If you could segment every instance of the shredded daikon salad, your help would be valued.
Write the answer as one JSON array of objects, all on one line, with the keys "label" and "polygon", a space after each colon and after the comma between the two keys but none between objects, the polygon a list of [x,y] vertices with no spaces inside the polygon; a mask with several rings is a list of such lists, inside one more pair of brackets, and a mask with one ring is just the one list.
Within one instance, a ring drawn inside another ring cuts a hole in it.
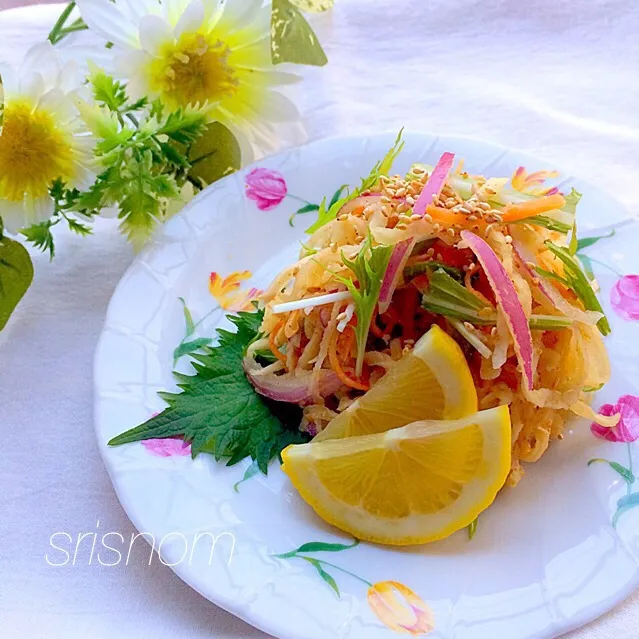
[{"label": "shredded daikon salad", "polygon": [[612,426],[614,418],[597,416],[590,407],[590,397],[609,380],[609,362],[602,338],[611,330],[596,296],[596,282],[588,278],[576,256],[575,215],[581,195],[574,190],[564,193],[544,183],[556,173],[541,171],[529,174],[521,167],[510,177],[470,175],[452,153],[444,153],[434,167],[415,163],[406,175],[391,174],[392,163],[402,149],[401,138],[356,189],[327,209],[324,201],[296,262],[277,275],[261,300],[265,311],[260,338],[251,345],[244,366],[256,390],[271,399],[303,405],[302,429],[315,436],[338,414],[377,383],[434,323],[458,341],[468,362],[478,394],[480,410],[510,404],[513,433],[512,466],[509,482],[516,485],[523,473],[521,462],[537,462],[552,440],[559,439],[572,413]]}]

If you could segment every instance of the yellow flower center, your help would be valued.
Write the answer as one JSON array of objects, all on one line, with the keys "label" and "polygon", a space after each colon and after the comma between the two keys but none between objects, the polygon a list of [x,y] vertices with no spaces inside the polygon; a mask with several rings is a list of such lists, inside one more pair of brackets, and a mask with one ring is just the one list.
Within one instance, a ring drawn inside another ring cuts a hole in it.
[{"label": "yellow flower center", "polygon": [[227,63],[230,51],[227,45],[211,34],[205,35],[201,33],[186,33],[175,43],[165,44],[158,58],[154,60],[149,71],[152,88],[161,95],[164,101],[174,108],[198,103],[215,102],[233,95],[237,91],[238,83],[234,69]]},{"label": "yellow flower center", "polygon": [[54,118],[48,113],[31,107],[26,101],[5,105],[2,130],[0,134],[0,196],[12,201],[22,201],[26,193],[29,197],[36,198],[45,196],[52,182],[59,177],[66,181],[73,176],[73,150],[66,136],[56,125]]}]

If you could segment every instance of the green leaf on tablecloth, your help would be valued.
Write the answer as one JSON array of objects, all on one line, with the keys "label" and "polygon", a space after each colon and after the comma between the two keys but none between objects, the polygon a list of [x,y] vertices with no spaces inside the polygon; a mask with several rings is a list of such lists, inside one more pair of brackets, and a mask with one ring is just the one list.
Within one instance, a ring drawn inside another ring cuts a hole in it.
[{"label": "green leaf on tablecloth", "polygon": [[238,141],[230,130],[218,121],[208,124],[203,134],[194,141],[189,150],[188,157],[191,167],[188,172],[189,178],[202,182],[203,186],[211,184],[219,179],[236,171],[241,167],[241,151]]},{"label": "green leaf on tablecloth", "polygon": [[273,0],[272,4],[271,27],[271,58],[274,65],[286,62],[305,65],[324,66],[328,61],[325,53],[312,29],[299,10],[288,0]]},{"label": "green leaf on tablecloth", "polygon": [[32,225],[21,230],[20,233],[37,248],[44,252],[49,251],[51,261],[55,255],[54,239],[52,234],[51,229],[54,224],[52,220],[51,219]]},{"label": "green leaf on tablecloth", "polygon": [[31,259],[27,250],[17,241],[5,237],[0,240],[0,331],[6,325],[11,315],[31,284],[34,272]]}]

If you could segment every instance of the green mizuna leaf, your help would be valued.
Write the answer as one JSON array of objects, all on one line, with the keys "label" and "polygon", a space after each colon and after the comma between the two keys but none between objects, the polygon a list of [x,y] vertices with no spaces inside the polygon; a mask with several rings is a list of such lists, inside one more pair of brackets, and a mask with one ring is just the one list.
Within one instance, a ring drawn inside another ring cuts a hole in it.
[{"label": "green mizuna leaf", "polygon": [[546,247],[564,264],[565,277],[555,276],[554,279],[558,279],[571,288],[583,303],[586,310],[589,310],[601,312],[605,316],[596,324],[603,335],[608,335],[611,329],[602,307],[586,275],[583,271],[577,258],[571,254],[569,250],[565,247],[558,246],[549,241],[546,241]]},{"label": "green mizuna leaf", "polygon": [[576,210],[579,203],[582,198],[582,194],[576,190],[577,189],[572,188],[570,193],[564,196],[565,201],[565,205],[562,207],[562,211],[572,214],[576,214]]},{"label": "green mizuna leaf", "polygon": [[312,29],[297,7],[287,0],[273,0],[272,4],[271,25],[271,59],[273,64],[289,63],[319,66],[324,66],[328,61],[325,53]]},{"label": "green mizuna leaf", "polygon": [[404,144],[401,138],[404,129],[400,130],[393,146],[386,154],[383,159],[376,163],[367,177],[362,179],[360,187],[355,189],[349,194],[343,197],[339,197],[342,190],[346,187],[340,187],[327,207],[325,197],[320,204],[317,221],[305,231],[311,235],[326,224],[335,219],[339,211],[343,205],[359,196],[363,192],[373,187],[382,175],[387,175],[391,171],[394,161],[403,148]]},{"label": "green mizuna leaf", "polygon": [[[180,436],[190,443],[193,457],[203,452],[211,453],[217,460],[224,459],[230,466],[247,457],[253,458],[262,472],[266,474],[269,461],[277,456],[288,444],[308,441],[308,436],[296,430],[300,419],[299,409],[270,402],[256,393],[244,374],[242,362],[246,348],[258,334],[263,312],[248,313],[242,312],[235,316],[227,316],[236,328],[235,332],[218,329],[219,344],[214,347],[203,347],[203,352],[191,355],[195,376],[176,374],[181,393],[163,393],[162,398],[169,404],[166,409],[146,422],[112,439],[108,445],[119,445],[143,440]],[[294,416],[286,411],[296,411]]]},{"label": "green mizuna leaf", "polygon": [[358,285],[356,286],[352,280],[338,276],[339,280],[345,285],[352,294],[357,318],[357,325],[355,329],[357,345],[356,374],[359,378],[362,371],[365,349],[371,322],[378,301],[382,283],[394,246],[372,246],[372,238],[370,234],[354,260],[349,260],[342,253],[342,261],[356,276]]},{"label": "green mizuna leaf", "polygon": [[4,237],[0,241],[0,331],[4,328],[16,307],[30,286],[33,279],[33,266],[28,251],[17,241]]}]

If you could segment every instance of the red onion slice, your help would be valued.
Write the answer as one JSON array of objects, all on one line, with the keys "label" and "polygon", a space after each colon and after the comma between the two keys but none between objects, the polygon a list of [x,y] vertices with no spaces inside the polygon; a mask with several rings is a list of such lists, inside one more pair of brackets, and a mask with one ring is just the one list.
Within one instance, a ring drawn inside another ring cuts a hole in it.
[{"label": "red onion slice", "polygon": [[512,281],[498,257],[486,241],[468,230],[461,231],[461,237],[475,254],[483,269],[494,292],[499,307],[503,314],[514,342],[515,353],[521,366],[525,385],[531,391],[534,383],[533,368],[533,344],[527,316],[519,299]]},{"label": "red onion slice", "polygon": [[439,196],[451,170],[455,156],[450,152],[443,153],[413,207],[413,213],[423,217],[426,211],[428,205],[433,203],[433,196]]},{"label": "red onion slice", "polygon": [[[246,356],[243,361],[243,368],[250,382],[258,393],[273,400],[301,405],[313,404],[315,399],[311,391],[311,374],[297,377],[288,374],[278,375],[273,373],[259,374],[260,366],[253,358]],[[343,384],[334,372],[322,369],[320,373],[318,388],[319,394],[324,397],[334,394]]]},{"label": "red onion slice", "polygon": [[403,271],[405,265],[412,252],[415,243],[415,239],[408,239],[397,243],[393,248],[393,251],[389,260],[382,284],[380,290],[378,301],[379,313],[385,313],[391,302],[393,295]]}]

